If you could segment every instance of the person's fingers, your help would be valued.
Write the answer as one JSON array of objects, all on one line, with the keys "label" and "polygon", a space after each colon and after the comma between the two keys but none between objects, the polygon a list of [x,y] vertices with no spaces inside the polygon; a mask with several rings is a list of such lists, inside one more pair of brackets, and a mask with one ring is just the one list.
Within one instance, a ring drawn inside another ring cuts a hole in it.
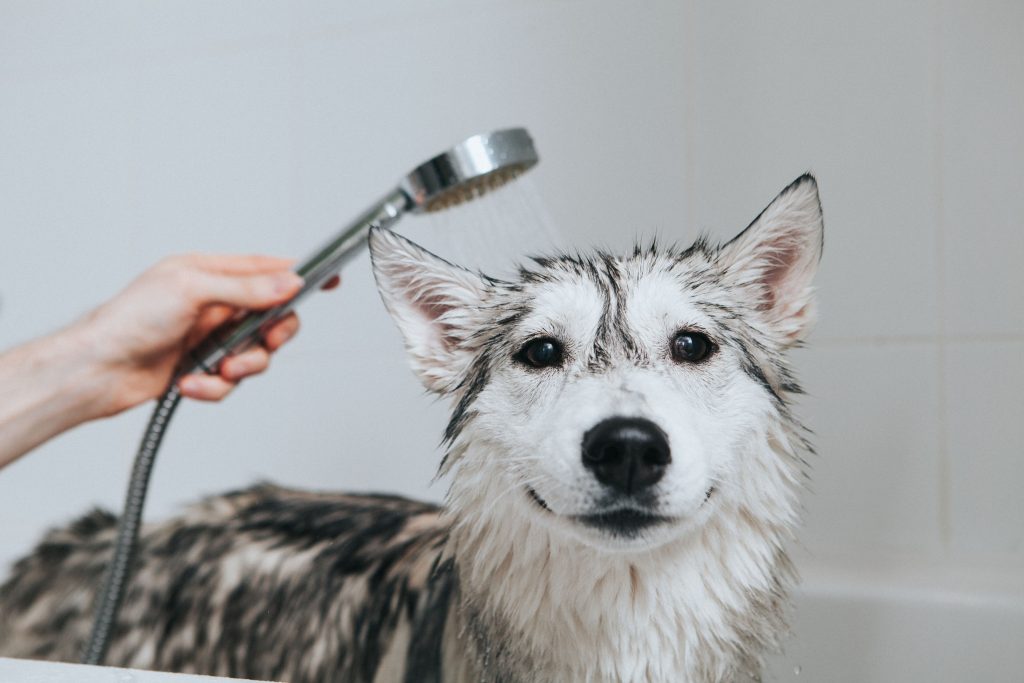
[{"label": "person's fingers", "polygon": [[270,351],[257,345],[237,354],[229,356],[220,364],[220,375],[229,381],[236,382],[246,377],[265,371],[270,364]]},{"label": "person's fingers", "polygon": [[270,274],[244,275],[223,275],[200,270],[192,273],[185,281],[190,297],[194,303],[203,306],[215,303],[226,304],[242,308],[263,309],[286,301],[297,293],[303,284],[301,277],[289,271],[282,271]]},{"label": "person's fingers", "polygon": [[293,337],[298,332],[300,325],[299,320],[295,313],[290,314],[269,328],[263,337],[263,343],[266,348],[274,352]]},{"label": "person's fingers", "polygon": [[191,374],[185,376],[178,380],[178,386],[183,396],[204,401],[219,401],[226,397],[235,387],[235,383],[225,379],[219,375]]},{"label": "person's fingers", "polygon": [[335,289],[339,285],[341,281],[340,275],[334,275],[321,286],[321,290],[327,291]]},{"label": "person's fingers", "polygon": [[221,304],[213,304],[203,309],[188,335],[185,342],[186,348],[192,348],[198,344],[214,330],[231,318],[238,311],[234,307]]},{"label": "person's fingers", "polygon": [[262,255],[209,254],[199,253],[176,257],[189,266],[210,272],[231,275],[241,275],[267,273],[289,269],[296,263],[294,259]]}]

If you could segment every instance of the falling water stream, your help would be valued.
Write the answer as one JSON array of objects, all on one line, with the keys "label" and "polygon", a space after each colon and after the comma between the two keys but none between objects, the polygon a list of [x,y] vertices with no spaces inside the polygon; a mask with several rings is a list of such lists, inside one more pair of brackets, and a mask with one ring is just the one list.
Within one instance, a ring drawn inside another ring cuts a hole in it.
[{"label": "falling water stream", "polygon": [[530,256],[551,254],[563,246],[563,238],[531,177],[526,175],[476,199],[439,212],[416,216],[417,225],[399,226],[398,232],[406,234],[417,243],[445,259],[472,270],[478,270],[495,277],[504,278],[515,272],[515,268]]}]

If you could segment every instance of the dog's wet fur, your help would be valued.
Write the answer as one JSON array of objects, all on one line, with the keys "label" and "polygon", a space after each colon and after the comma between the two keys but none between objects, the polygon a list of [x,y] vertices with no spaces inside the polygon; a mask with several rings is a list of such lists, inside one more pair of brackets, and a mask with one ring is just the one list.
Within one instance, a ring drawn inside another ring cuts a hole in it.
[{"label": "dog's wet fur", "polygon": [[[303,683],[307,681],[729,681],[758,679],[762,654],[777,647],[785,630],[787,591],[795,576],[784,547],[796,525],[809,445],[789,403],[800,391],[785,356],[808,335],[814,316],[812,280],[821,253],[823,229],[816,182],[807,174],[788,186],[739,236],[720,246],[702,238],[685,251],[651,245],[621,258],[603,253],[536,259],[510,281],[496,280],[447,263],[393,233],[375,230],[369,239],[379,290],[403,334],[415,371],[429,389],[452,400],[442,471],[451,481],[443,508],[392,496],[297,492],[266,485],[206,499],[176,519],[144,527],[135,569],[106,662],[113,665]],[[0,588],[0,655],[74,661],[88,636],[96,592],[111,551],[116,518],[98,510],[46,536]]]}]

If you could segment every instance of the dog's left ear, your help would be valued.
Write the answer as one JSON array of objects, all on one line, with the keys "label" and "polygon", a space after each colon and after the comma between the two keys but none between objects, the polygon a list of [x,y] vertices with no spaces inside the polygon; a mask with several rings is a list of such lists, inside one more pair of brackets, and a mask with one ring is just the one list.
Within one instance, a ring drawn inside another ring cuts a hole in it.
[{"label": "dog's left ear", "polygon": [[823,241],[823,221],[816,180],[811,174],[805,174],[786,187],[745,230],[721,248],[718,258],[729,274],[738,280],[740,285],[751,289],[768,321],[787,346],[799,342],[808,334],[814,323],[815,305],[812,280],[822,253]]},{"label": "dog's left ear", "polygon": [[429,391],[444,394],[456,389],[473,357],[471,331],[477,328],[476,318],[487,290],[486,281],[480,276],[443,260],[408,240],[388,230],[373,229],[368,237],[374,273],[383,301],[400,329],[415,372]]}]

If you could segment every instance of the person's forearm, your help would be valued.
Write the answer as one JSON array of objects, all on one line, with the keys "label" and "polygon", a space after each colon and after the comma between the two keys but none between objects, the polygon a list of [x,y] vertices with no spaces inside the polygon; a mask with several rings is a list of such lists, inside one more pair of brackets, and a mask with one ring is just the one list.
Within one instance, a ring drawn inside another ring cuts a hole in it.
[{"label": "person's forearm", "polygon": [[57,434],[94,417],[98,399],[106,384],[102,372],[92,358],[87,340],[73,327],[0,354],[0,468]]}]

